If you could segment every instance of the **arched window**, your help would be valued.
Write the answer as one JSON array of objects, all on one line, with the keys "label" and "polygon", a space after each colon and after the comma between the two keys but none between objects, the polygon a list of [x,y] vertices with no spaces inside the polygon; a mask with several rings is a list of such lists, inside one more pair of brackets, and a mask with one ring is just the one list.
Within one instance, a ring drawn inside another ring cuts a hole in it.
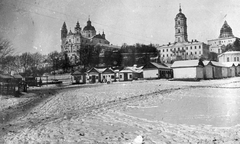
[{"label": "arched window", "polygon": [[180,24],[180,21],[178,21],[178,24]]},{"label": "arched window", "polygon": [[180,29],[178,29],[178,33],[180,33]]}]

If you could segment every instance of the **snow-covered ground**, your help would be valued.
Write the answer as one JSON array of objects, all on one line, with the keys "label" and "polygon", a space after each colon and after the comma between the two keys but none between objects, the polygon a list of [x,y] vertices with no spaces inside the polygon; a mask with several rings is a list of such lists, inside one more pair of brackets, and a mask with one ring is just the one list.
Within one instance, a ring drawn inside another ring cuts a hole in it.
[{"label": "snow-covered ground", "polygon": [[[160,80],[124,82],[118,82],[110,84],[93,84],[68,86],[64,85],[57,87],[47,87],[37,88],[29,91],[29,93],[20,98],[6,97],[1,96],[0,107],[0,118],[8,120],[2,120],[0,136],[0,142],[11,143],[22,143],[26,142],[33,143],[65,143],[69,142],[85,144],[90,143],[127,143],[133,143],[134,140],[142,138],[145,144],[152,143],[213,143],[238,143],[240,139],[240,125],[235,124],[230,127],[216,127],[199,122],[198,124],[190,124],[177,120],[173,122],[169,116],[170,115],[158,116],[164,113],[159,112],[157,108],[161,106],[162,103],[167,102],[172,105],[171,99],[179,99],[192,96],[197,98],[202,97],[213,97],[226,93],[237,92],[236,90],[240,85],[240,78],[231,78],[219,80],[209,80],[197,82],[188,82]],[[181,116],[176,113],[182,108],[178,107],[170,110],[174,112],[168,114],[177,115],[173,117],[177,119]],[[189,104],[189,108],[196,108],[193,104]],[[220,89],[225,89],[226,91],[217,92]],[[198,100],[205,100],[203,98]]]}]

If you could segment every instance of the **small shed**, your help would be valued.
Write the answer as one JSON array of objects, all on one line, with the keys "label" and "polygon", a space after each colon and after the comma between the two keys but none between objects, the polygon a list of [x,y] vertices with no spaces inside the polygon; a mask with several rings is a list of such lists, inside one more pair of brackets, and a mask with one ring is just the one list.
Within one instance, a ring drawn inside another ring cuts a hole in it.
[{"label": "small shed", "polygon": [[129,81],[133,80],[133,71],[126,68],[125,68],[119,72],[119,81]]},{"label": "small shed", "polygon": [[172,69],[170,68],[166,65],[162,63],[159,63],[151,62],[147,64],[143,67],[143,78],[149,79],[164,78],[172,78]]},{"label": "small shed", "polygon": [[222,63],[214,61],[211,61],[211,63],[213,66],[213,78],[216,79],[220,79],[226,77],[227,77],[227,69]]},{"label": "small shed", "polygon": [[137,65],[132,66],[134,67],[127,67],[127,69],[131,70],[133,73],[133,80],[136,80],[140,78],[143,78],[143,66],[137,67]]},{"label": "small shed", "polygon": [[101,74],[103,70],[105,70],[105,68],[103,69],[99,69],[94,67],[92,68],[88,71],[87,70],[88,78],[90,83],[94,83],[101,82],[102,78],[101,80]]},{"label": "small shed", "polygon": [[78,71],[76,71],[71,74],[73,78],[72,79],[72,84],[85,84],[86,82],[86,73]]},{"label": "small shed", "polygon": [[15,81],[19,82],[23,80],[23,77],[19,74],[14,74],[13,77],[17,80]]},{"label": "small shed", "polygon": [[204,69],[204,79],[213,79],[213,67],[214,67],[210,61],[203,61],[204,67],[203,71]]},{"label": "small shed", "polygon": [[223,63],[225,66],[226,67],[228,68],[228,77],[235,77],[236,75],[235,76],[236,71],[235,73],[236,68],[234,63],[232,61],[231,63],[227,62],[228,63]]},{"label": "small shed", "polygon": [[102,81],[105,82],[111,82],[116,81],[116,75],[114,70],[110,68],[105,68],[102,72]]},{"label": "small shed", "polygon": [[173,67],[173,74],[174,79],[183,79],[187,80],[187,79],[191,80],[202,79],[204,78],[204,69],[203,71],[204,66],[203,62],[199,59],[200,60],[191,60],[179,61],[175,61],[171,67],[172,69]]},{"label": "small shed", "polygon": [[240,64],[239,62],[236,66],[236,76],[240,76]]},{"label": "small shed", "polygon": [[122,70],[120,71],[119,76],[119,80],[122,81],[136,80],[140,78],[143,78],[143,71],[142,67],[143,69],[142,65],[141,67],[137,67],[137,65],[132,66],[134,67],[126,67]]}]

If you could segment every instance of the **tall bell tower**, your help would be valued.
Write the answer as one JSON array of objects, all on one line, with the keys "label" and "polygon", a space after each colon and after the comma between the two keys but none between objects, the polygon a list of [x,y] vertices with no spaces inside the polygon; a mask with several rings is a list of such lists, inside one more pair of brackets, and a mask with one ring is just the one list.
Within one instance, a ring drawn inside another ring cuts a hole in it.
[{"label": "tall bell tower", "polygon": [[175,42],[181,43],[188,42],[187,27],[187,18],[185,16],[182,12],[181,5],[179,5],[179,12],[176,16],[175,21]]}]

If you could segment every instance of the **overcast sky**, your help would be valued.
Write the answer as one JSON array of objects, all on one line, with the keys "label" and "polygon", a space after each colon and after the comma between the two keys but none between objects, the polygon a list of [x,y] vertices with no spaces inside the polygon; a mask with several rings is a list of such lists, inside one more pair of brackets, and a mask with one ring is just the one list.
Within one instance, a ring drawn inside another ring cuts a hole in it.
[{"label": "overcast sky", "polygon": [[85,27],[89,14],[93,25],[98,33],[104,30],[106,37],[110,42],[112,44],[121,46],[124,43],[130,44],[139,43],[149,44],[150,43],[163,45],[169,42],[174,42],[174,19],[179,10],[179,3],[181,3],[182,11],[187,18],[188,34],[188,40],[196,39],[206,43],[208,39],[213,39],[219,37],[220,29],[226,19],[233,30],[233,34],[240,38],[240,4],[238,0],[220,0],[216,1],[210,0],[1,0],[0,7],[0,35],[5,38],[9,39],[13,44],[17,52],[17,53],[26,52],[39,52],[46,54],[55,50],[60,51],[60,30],[64,21],[66,22],[68,30],[73,30],[78,20],[82,28]]}]

